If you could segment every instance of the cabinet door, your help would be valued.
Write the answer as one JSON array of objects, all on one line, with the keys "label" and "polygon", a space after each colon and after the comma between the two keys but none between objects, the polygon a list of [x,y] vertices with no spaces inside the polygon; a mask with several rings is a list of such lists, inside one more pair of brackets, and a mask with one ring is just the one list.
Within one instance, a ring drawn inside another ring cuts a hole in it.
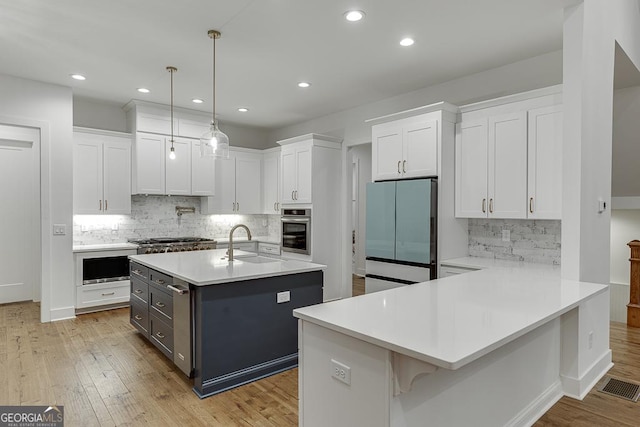
[{"label": "cabinet door", "polygon": [[192,157],[191,150],[191,142],[187,140],[175,138],[173,144],[176,156],[176,159],[170,159],[169,156],[171,144],[170,138],[166,138],[165,145],[165,165],[166,170],[165,183],[166,195],[191,195],[191,161]]},{"label": "cabinet door", "polygon": [[138,133],[136,139],[134,172],[136,176],[136,188],[133,190],[138,194],[165,194],[165,137],[163,136],[142,133]]},{"label": "cabinet door", "polygon": [[245,214],[255,214],[262,213],[262,203],[261,192],[262,188],[261,181],[261,160],[259,156],[253,155],[250,156],[242,154],[238,154],[236,158],[236,208],[237,212]]},{"label": "cabinet door", "polygon": [[281,157],[281,187],[282,189],[281,194],[282,204],[290,204],[294,202],[294,192],[296,189],[296,149],[289,147],[282,148]]},{"label": "cabinet door", "polygon": [[97,214],[102,213],[103,185],[102,142],[94,141],[89,138],[85,138],[74,134],[73,159],[73,210],[74,214]]},{"label": "cabinet door", "polygon": [[264,156],[263,167],[263,213],[268,214],[275,214],[280,212],[279,203],[280,203],[279,194],[280,169],[279,165],[280,161],[280,153],[269,153]]},{"label": "cabinet door", "polygon": [[367,183],[366,188],[366,240],[365,253],[366,257],[370,257],[393,260],[395,256],[396,199],[396,182],[379,182],[377,183]]},{"label": "cabinet door", "polygon": [[118,142],[114,141],[112,142],[105,142],[103,146],[103,185],[104,203],[103,207],[104,213],[111,214],[131,214],[131,154],[130,141],[126,141]]},{"label": "cabinet door", "polygon": [[296,174],[295,203],[312,203],[312,146],[298,148],[296,151]]},{"label": "cabinet door", "polygon": [[489,201],[488,208],[489,212],[488,216],[496,218],[526,218],[527,198],[527,139],[526,112],[518,112],[489,117],[488,197]]},{"label": "cabinet door", "polygon": [[528,111],[528,194],[527,217],[534,219],[561,219],[562,191],[562,105],[541,108]]},{"label": "cabinet door", "polygon": [[403,155],[402,140],[402,128],[398,126],[392,127],[387,125],[385,126],[374,126],[372,129],[372,177],[374,181],[393,179],[397,179],[401,177]]},{"label": "cabinet door", "polygon": [[191,194],[195,196],[215,196],[215,159],[212,157],[200,157],[200,141],[191,141]]},{"label": "cabinet door", "polygon": [[209,199],[213,199],[213,204],[214,210],[207,213],[235,213],[236,191],[235,157],[231,154],[229,159],[215,159],[215,196]]},{"label": "cabinet door", "polygon": [[402,167],[403,177],[425,177],[438,175],[438,140],[437,121],[434,120],[423,123],[408,125],[403,128],[403,160]]},{"label": "cabinet door", "polygon": [[455,156],[456,163],[455,198],[455,216],[462,218],[483,218],[487,216],[487,165],[488,143],[487,119],[463,122],[456,125]]},{"label": "cabinet door", "polygon": [[431,204],[431,180],[427,179],[400,181],[396,182],[396,221],[395,260],[427,264],[431,263]]}]

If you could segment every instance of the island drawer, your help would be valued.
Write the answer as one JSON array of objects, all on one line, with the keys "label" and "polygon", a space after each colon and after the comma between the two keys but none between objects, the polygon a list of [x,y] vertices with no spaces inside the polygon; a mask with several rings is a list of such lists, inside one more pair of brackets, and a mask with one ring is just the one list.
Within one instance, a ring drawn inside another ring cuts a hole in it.
[{"label": "island drawer", "polygon": [[134,301],[135,298],[146,305],[148,301],[149,287],[147,283],[140,280],[132,276],[130,280],[131,286],[131,297],[132,295],[131,301]]},{"label": "island drawer", "polygon": [[[149,268],[149,282],[155,284],[162,288],[166,288],[167,285],[173,285],[173,279],[172,277]],[[166,291],[170,292],[169,290]]]},{"label": "island drawer", "polygon": [[133,278],[135,277],[141,280],[146,281],[148,280],[149,276],[149,271],[148,267],[146,267],[132,261],[130,261],[130,277]]},{"label": "island drawer", "polygon": [[133,298],[130,305],[130,323],[141,333],[146,337],[149,338],[149,317],[147,305],[146,303],[143,304],[139,303]]},{"label": "island drawer", "polygon": [[149,300],[150,312],[155,312],[158,316],[163,317],[170,322],[173,318],[173,295],[167,292],[171,291],[160,290],[153,282],[149,288]]},{"label": "island drawer", "polygon": [[152,313],[151,312],[149,317],[150,323],[150,341],[169,358],[173,361],[173,329],[159,317]]}]

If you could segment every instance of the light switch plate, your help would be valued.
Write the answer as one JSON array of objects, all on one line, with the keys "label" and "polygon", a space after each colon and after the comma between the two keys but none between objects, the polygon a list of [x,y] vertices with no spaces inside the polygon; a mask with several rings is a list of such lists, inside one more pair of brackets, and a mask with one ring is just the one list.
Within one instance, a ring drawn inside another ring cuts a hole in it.
[{"label": "light switch plate", "polygon": [[351,383],[351,376],[350,367],[347,366],[331,358],[331,376],[336,379],[348,385],[352,384]]},{"label": "light switch plate", "polygon": [[290,301],[290,291],[285,291],[281,292],[278,292],[277,295],[277,302],[278,304],[288,302]]},{"label": "light switch plate", "polygon": [[66,235],[66,224],[53,224],[53,235]]}]

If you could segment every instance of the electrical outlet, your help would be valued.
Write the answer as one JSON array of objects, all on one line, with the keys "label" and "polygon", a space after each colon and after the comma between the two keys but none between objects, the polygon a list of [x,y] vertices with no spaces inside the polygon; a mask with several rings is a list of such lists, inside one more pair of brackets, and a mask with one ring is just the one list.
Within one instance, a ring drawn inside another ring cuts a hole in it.
[{"label": "electrical outlet", "polygon": [[348,385],[352,384],[351,383],[351,368],[333,359],[331,359],[331,376],[336,379]]},{"label": "electrical outlet", "polygon": [[510,240],[510,230],[506,229],[503,229],[502,232],[502,241],[505,242],[509,242]]},{"label": "electrical outlet", "polygon": [[53,235],[66,235],[66,224],[53,224]]},{"label": "electrical outlet", "polygon": [[590,331],[588,335],[588,349],[592,349],[593,345],[593,331]]},{"label": "electrical outlet", "polygon": [[281,292],[278,292],[277,295],[277,302],[278,304],[288,302],[290,301],[290,291],[285,291]]},{"label": "electrical outlet", "polygon": [[113,223],[111,226],[111,230],[113,231],[117,231],[119,228],[119,224],[117,223]]}]

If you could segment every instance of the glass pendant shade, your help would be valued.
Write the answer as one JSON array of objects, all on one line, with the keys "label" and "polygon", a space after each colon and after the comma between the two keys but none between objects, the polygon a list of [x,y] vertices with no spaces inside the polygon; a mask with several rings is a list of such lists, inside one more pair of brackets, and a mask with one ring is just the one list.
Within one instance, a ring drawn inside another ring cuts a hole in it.
[{"label": "glass pendant shade", "polygon": [[204,134],[200,139],[200,151],[201,157],[212,157],[229,159],[229,137],[219,129],[216,122],[212,121],[209,131]]}]

